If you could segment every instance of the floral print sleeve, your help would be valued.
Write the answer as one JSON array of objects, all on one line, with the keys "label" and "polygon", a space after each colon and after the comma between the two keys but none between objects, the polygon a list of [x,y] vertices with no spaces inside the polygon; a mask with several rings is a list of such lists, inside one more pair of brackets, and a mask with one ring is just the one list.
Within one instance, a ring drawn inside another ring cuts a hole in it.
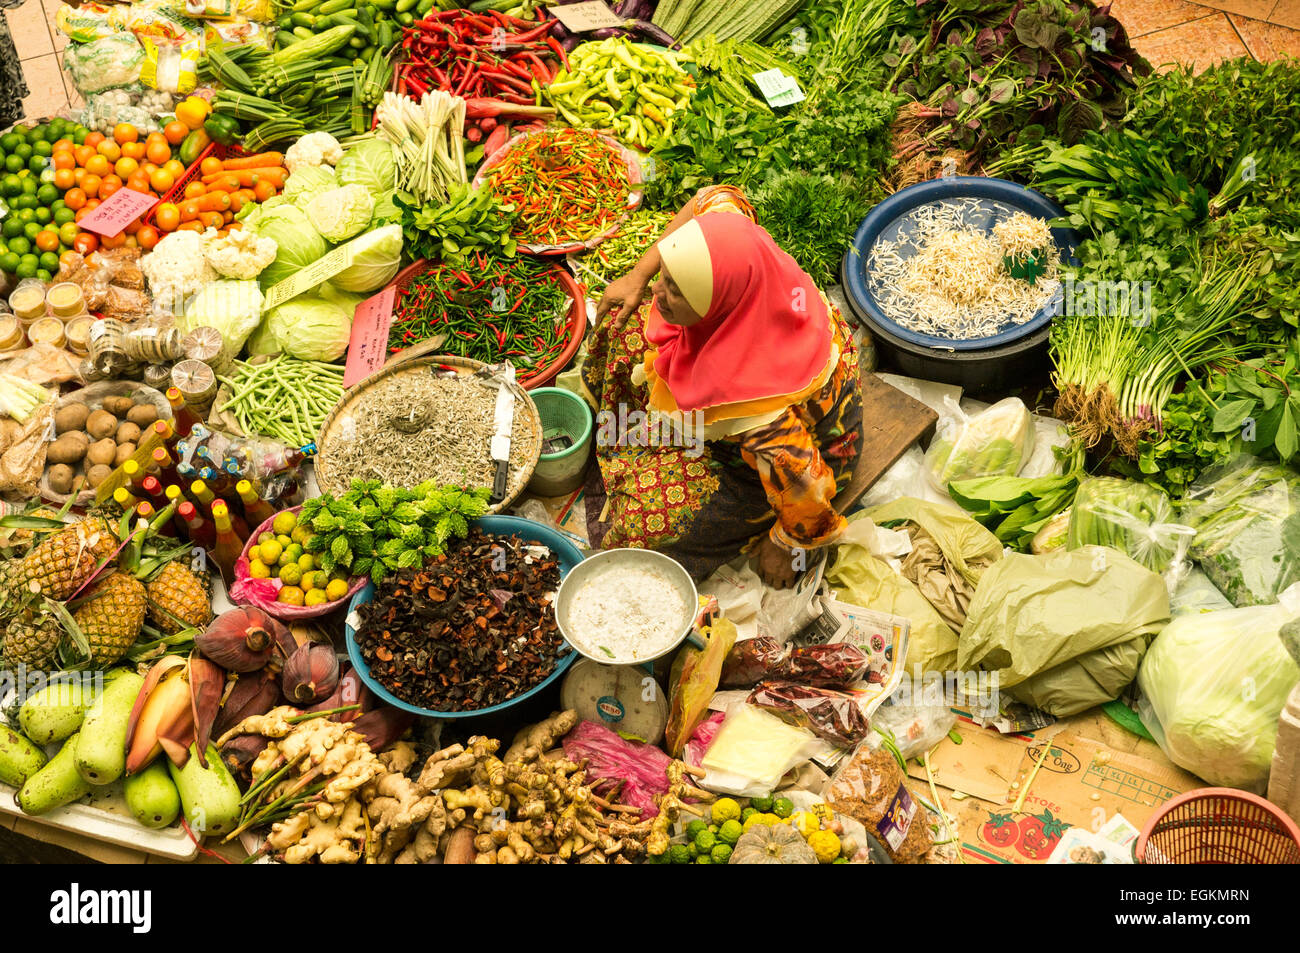
[{"label": "floral print sleeve", "polygon": [[739,188],[726,185],[706,186],[699,190],[693,200],[693,211],[695,215],[711,212],[730,212],[744,215],[752,221],[756,219],[754,210]]},{"label": "floral print sleeve", "polygon": [[793,406],[772,422],[739,436],[743,459],[758,472],[770,504],[778,517],[771,530],[771,540],[787,548],[814,548],[830,544],[840,536],[846,524],[845,519],[834,509],[833,502],[837,489],[835,477],[823,459],[808,429]]}]

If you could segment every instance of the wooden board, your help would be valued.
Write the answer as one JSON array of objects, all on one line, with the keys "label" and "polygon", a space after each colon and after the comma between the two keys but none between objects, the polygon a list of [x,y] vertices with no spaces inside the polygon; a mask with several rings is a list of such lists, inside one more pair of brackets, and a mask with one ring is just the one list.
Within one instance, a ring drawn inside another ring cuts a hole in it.
[{"label": "wooden board", "polygon": [[860,450],[850,485],[835,496],[835,508],[842,513],[851,508],[880,477],[897,461],[908,448],[931,432],[937,421],[937,414],[927,406],[880,379],[874,372],[862,370],[861,378],[863,428]]}]

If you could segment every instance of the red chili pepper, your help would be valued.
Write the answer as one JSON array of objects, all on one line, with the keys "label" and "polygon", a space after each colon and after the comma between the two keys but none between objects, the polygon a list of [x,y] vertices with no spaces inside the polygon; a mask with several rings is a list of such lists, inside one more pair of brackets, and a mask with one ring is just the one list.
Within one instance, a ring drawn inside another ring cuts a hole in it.
[{"label": "red chili pepper", "polygon": [[554,19],[546,21],[542,24],[534,29],[511,37],[511,41],[520,43],[538,40],[550,33],[553,28],[559,21]]},{"label": "red chili pepper", "polygon": [[549,35],[544,39],[547,45],[557,56],[562,66],[565,71],[570,71],[569,63],[566,52],[561,44],[553,36]]},{"label": "red chili pepper", "polygon": [[530,52],[523,55],[533,68],[533,74],[541,85],[548,85],[552,80],[552,76],[550,70],[545,64],[536,54]]}]

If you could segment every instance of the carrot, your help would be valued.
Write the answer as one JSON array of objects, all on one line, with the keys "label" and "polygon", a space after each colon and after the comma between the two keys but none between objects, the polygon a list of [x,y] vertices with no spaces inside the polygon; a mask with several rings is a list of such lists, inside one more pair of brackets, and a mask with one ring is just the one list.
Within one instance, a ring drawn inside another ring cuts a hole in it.
[{"label": "carrot", "polygon": [[275,195],[278,190],[276,186],[270,182],[264,179],[258,181],[254,187],[254,193],[255,199],[259,202],[265,201]]},{"label": "carrot", "polygon": [[192,220],[190,221],[182,222],[177,228],[177,230],[186,230],[198,232],[204,232],[204,225],[197,220]]},{"label": "carrot", "polygon": [[213,189],[218,189],[226,191],[233,191],[242,187],[239,177],[236,173],[220,173],[213,176],[204,176],[203,181],[209,191]]},{"label": "carrot", "polygon": [[222,213],[213,211],[214,212],[202,212],[199,216],[199,220],[204,226],[216,229],[224,225],[225,223]]},{"label": "carrot", "polygon": [[284,154],[279,152],[265,152],[259,154],[227,159],[223,161],[222,166],[225,171],[234,171],[267,167],[283,166],[284,160]]},{"label": "carrot", "polygon": [[203,212],[222,212],[229,208],[231,204],[229,192],[224,191],[207,192],[203,197],[193,200],[197,205],[198,211]]},{"label": "carrot", "polygon": [[283,167],[259,167],[259,168],[240,170],[236,172],[224,172],[214,176],[203,176],[204,183],[219,181],[237,180],[239,186],[253,187],[258,181],[267,181],[278,188],[283,186],[287,173]]},{"label": "carrot", "polygon": [[254,189],[239,189],[228,193],[230,197],[230,210],[237,213],[241,210],[246,203],[256,201]]}]

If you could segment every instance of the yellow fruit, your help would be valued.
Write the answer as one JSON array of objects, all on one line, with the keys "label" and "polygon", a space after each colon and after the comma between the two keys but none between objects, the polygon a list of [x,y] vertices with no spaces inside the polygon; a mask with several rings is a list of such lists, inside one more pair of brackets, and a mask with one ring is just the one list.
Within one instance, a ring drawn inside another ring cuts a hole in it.
[{"label": "yellow fruit", "polygon": [[298,566],[305,572],[310,572],[316,568],[316,564],[313,555],[304,553],[298,557],[296,561]]},{"label": "yellow fruit", "polygon": [[820,820],[816,815],[809,811],[800,811],[792,815],[789,822],[806,838],[813,833],[820,830],[821,825]]},{"label": "yellow fruit", "polygon": [[345,580],[333,579],[325,586],[325,591],[328,601],[332,602],[342,598],[346,595],[349,587]]},{"label": "yellow fruit", "polygon": [[831,863],[840,855],[841,843],[838,837],[834,832],[817,830],[806,838],[809,845],[814,851],[820,863]]},{"label": "yellow fruit", "polygon": [[293,541],[305,546],[307,542],[313,534],[311,530],[304,524],[298,524],[291,533],[290,536]]},{"label": "yellow fruit", "polygon": [[328,601],[325,592],[319,589],[313,589],[305,593],[304,605],[308,606],[312,606],[324,604]]},{"label": "yellow fruit", "polygon": [[147,602],[145,586],[133,576],[123,573],[113,573],[94,584],[72,616],[89,644],[91,665],[101,667],[110,666],[121,658],[138,637],[146,617]]},{"label": "yellow fruit", "polygon": [[297,514],[285,511],[275,515],[272,526],[274,531],[277,535],[290,535],[297,527],[298,523]]},{"label": "yellow fruit", "polygon": [[277,542],[273,540],[271,541],[262,543],[256,550],[259,560],[268,566],[276,565],[283,552],[283,547]]},{"label": "yellow fruit", "polygon": [[302,580],[302,570],[295,564],[291,563],[281,567],[279,571],[279,580],[289,586],[297,587]]},{"label": "yellow fruit", "polygon": [[740,804],[732,798],[721,798],[712,805],[711,811],[712,823],[720,825],[728,820],[739,819],[741,812]]},{"label": "yellow fruit", "polygon": [[250,560],[250,576],[253,578],[264,579],[269,578],[271,574],[270,569],[260,558],[254,558]]},{"label": "yellow fruit", "polygon": [[277,596],[277,602],[292,605],[299,606],[303,605],[305,597],[303,590],[294,585],[283,586]]},{"label": "yellow fruit", "polygon": [[211,602],[205,573],[202,578],[180,562],[174,561],[166,564],[156,577],[146,587],[149,604],[149,618],[163,631],[170,634],[177,632],[186,627],[203,628],[212,617]]},{"label": "yellow fruit", "polygon": [[197,96],[190,96],[175,107],[175,115],[177,119],[191,130],[196,130],[201,127],[211,111],[211,106],[207,101]]}]

